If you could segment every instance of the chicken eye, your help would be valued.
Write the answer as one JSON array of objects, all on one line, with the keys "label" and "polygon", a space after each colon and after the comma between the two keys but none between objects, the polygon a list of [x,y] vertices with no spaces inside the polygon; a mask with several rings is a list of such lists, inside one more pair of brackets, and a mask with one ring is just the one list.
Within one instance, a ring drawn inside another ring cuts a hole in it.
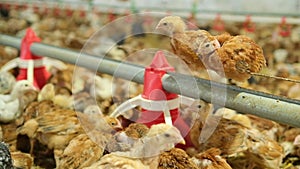
[{"label": "chicken eye", "polygon": [[162,24],[165,26],[169,25],[165,22]]},{"label": "chicken eye", "polygon": [[211,44],[206,44],[205,47],[209,47],[210,45]]},{"label": "chicken eye", "polygon": [[25,84],[25,87],[28,87],[28,84]]},{"label": "chicken eye", "polygon": [[166,133],[163,135],[166,137],[170,137],[170,134]]}]

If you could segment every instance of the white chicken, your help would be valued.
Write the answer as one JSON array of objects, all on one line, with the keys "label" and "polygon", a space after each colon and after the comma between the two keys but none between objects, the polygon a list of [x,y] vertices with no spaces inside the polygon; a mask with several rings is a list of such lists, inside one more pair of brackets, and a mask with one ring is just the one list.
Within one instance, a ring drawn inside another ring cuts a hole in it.
[{"label": "white chicken", "polygon": [[90,94],[96,98],[99,98],[103,100],[111,98],[113,94],[114,88],[113,83],[111,78],[107,77],[105,77],[95,76],[94,83],[91,87],[90,90]]},{"label": "white chicken", "polygon": [[27,90],[33,90],[35,89],[33,85],[29,81],[25,80],[21,80],[16,83],[11,93],[6,95],[0,95],[0,122],[2,122],[6,123],[11,121],[17,118],[20,114],[21,113],[20,108],[20,102],[19,97]]},{"label": "white chicken", "polygon": [[11,73],[7,72],[0,72],[0,94],[5,94],[11,92],[12,88],[14,85],[16,81],[14,76]]}]

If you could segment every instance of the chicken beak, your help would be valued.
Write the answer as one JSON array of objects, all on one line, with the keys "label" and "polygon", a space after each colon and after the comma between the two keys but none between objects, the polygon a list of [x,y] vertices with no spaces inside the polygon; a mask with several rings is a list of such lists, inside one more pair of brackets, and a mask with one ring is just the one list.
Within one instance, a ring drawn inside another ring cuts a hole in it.
[{"label": "chicken beak", "polygon": [[162,26],[160,24],[156,26],[155,29],[156,30],[158,30],[162,28]]},{"label": "chicken beak", "polygon": [[158,33],[163,31],[163,29],[161,25],[160,24],[155,27],[155,32],[159,32]]},{"label": "chicken beak", "polygon": [[122,125],[120,124],[122,123],[120,123],[112,128],[116,131],[122,131],[123,129]]},{"label": "chicken beak", "polygon": [[184,139],[179,142],[179,143],[185,145],[186,143]]},{"label": "chicken beak", "polygon": [[33,85],[31,88],[31,89],[36,91],[40,91],[41,90],[37,87]]}]

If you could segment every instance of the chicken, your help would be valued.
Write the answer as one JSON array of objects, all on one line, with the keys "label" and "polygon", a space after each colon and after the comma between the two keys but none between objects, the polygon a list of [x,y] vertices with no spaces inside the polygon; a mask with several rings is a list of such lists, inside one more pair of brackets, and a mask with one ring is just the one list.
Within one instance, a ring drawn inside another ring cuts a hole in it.
[{"label": "chicken", "polygon": [[287,95],[289,98],[297,99],[300,100],[300,84],[297,84],[293,85],[293,86],[289,88]]},{"label": "chicken", "polygon": [[[270,139],[277,140],[278,136],[279,138],[281,134],[280,133],[281,128],[279,124],[271,120],[266,119],[262,118],[252,115],[248,115],[246,116],[250,118],[252,128],[254,128],[258,130],[263,134],[269,138]],[[291,137],[290,135],[289,137]]]},{"label": "chicken", "polygon": [[198,169],[198,167],[191,161],[189,157],[184,150],[178,148],[174,148],[169,151],[163,152],[159,157],[159,161],[157,169],[175,169],[173,168],[182,169],[187,169],[185,168],[192,169]]},{"label": "chicken", "polygon": [[14,85],[12,90],[10,94],[4,95],[0,95],[0,100],[4,102],[7,102],[15,100],[20,94],[21,93],[27,90],[31,89],[35,89],[31,83],[29,81],[25,80],[20,80],[22,81],[19,81]]},{"label": "chicken", "polygon": [[63,70],[58,70],[54,75],[49,78],[48,83],[50,83],[54,84],[55,88],[55,90],[57,90],[62,87],[69,89],[71,92],[72,88],[72,80],[74,68],[73,67],[68,65],[68,68]]},{"label": "chicken", "polygon": [[111,78],[109,77],[105,77],[95,76],[94,78],[94,82],[91,87],[90,90],[90,94],[95,97],[94,98],[102,100],[108,99],[112,97],[114,89],[114,86]]},{"label": "chicken", "polygon": [[55,88],[53,84],[52,83],[48,83],[43,87],[39,93],[38,97],[38,101],[49,100],[53,101],[54,104],[59,106],[63,108],[72,108],[73,106],[73,100],[74,100],[72,96],[59,94],[56,95]]},{"label": "chicken", "polygon": [[113,137],[113,140],[107,144],[106,150],[110,152],[117,151],[129,151],[129,150],[132,146],[135,140],[145,136],[149,131],[149,129],[145,124],[139,123],[131,123],[124,131],[116,133]]},{"label": "chicken", "polygon": [[11,156],[13,160],[13,163],[14,167],[18,168],[27,169],[31,169],[33,165],[33,157],[29,154],[20,152],[20,151],[16,152],[12,152],[11,155]]},{"label": "chicken", "polygon": [[[151,166],[146,163],[145,165],[142,160],[138,159],[134,159],[126,157],[120,156],[113,154],[106,154],[99,161],[88,167],[82,168],[85,169],[122,169],[153,169],[157,167],[149,167]],[[153,163],[152,166],[155,166]]]},{"label": "chicken", "polygon": [[190,31],[186,31],[186,25],[180,17],[174,16],[170,16],[163,18],[158,24],[156,28],[156,29],[166,34],[171,37],[171,46],[173,50],[173,52],[183,59],[192,70],[197,70],[206,68],[205,67],[205,66],[197,54],[197,50],[204,40],[208,41],[212,41],[212,45],[213,43],[215,48],[219,47],[218,41],[212,36],[210,36],[208,32],[204,30]]},{"label": "chicken", "polygon": [[277,142],[273,140],[266,137],[257,130],[253,129],[252,130],[248,130],[247,135],[248,136],[247,143],[248,150],[245,152],[246,156],[250,163],[252,163],[255,167],[255,165],[259,166],[263,168],[270,169],[278,168],[282,162],[284,155],[284,151],[282,146]]},{"label": "chicken", "polygon": [[55,96],[55,92],[54,85],[50,83],[49,83],[45,85],[44,85],[40,92],[39,92],[38,96],[38,100],[39,102],[45,100],[52,100]]},{"label": "chicken", "polygon": [[140,123],[132,123],[124,130],[126,131],[124,131],[127,136],[134,138],[140,138],[144,136],[149,132],[149,128],[145,125]]},{"label": "chicken", "polygon": [[2,124],[1,125],[1,131],[2,129],[1,133],[2,137],[1,141],[2,141],[8,144],[9,146],[10,144],[10,150],[14,151],[16,149],[17,137],[17,133],[16,131],[18,126],[14,120],[13,122]]},{"label": "chicken", "polygon": [[22,19],[18,19],[13,18],[9,19],[7,23],[5,24],[7,24],[7,28],[6,33],[11,34],[15,34],[19,31],[26,28],[27,26],[28,28],[28,22],[27,24],[26,20]]},{"label": "chicken", "polygon": [[14,169],[11,156],[9,149],[5,143],[4,142],[0,142],[0,166],[6,169]]},{"label": "chicken", "polygon": [[74,108],[76,111],[83,112],[85,108],[89,106],[89,105],[93,105],[97,104],[96,101],[89,93],[85,92],[81,92],[71,95],[73,96],[73,100]]},{"label": "chicken", "polygon": [[229,79],[233,79],[237,81],[244,81],[250,78],[252,73],[258,73],[266,63],[262,49],[251,39],[244,35],[232,36],[226,34],[222,36],[211,36],[207,31],[203,30],[191,31],[193,30],[186,30],[186,25],[180,17],[176,16],[168,16],[162,19],[161,19],[157,26],[157,29],[167,32],[171,38],[171,45],[174,52],[176,54],[185,61],[192,70],[197,71],[204,68],[210,69],[216,71],[219,75],[224,76]]},{"label": "chicken", "polygon": [[118,119],[108,116],[103,115],[98,106],[96,105],[90,105],[85,109],[84,113],[78,112],[77,113],[78,118],[80,122],[86,133],[90,138],[93,141],[100,147],[104,149],[109,142],[111,142],[115,133],[122,128],[121,124]]},{"label": "chicken", "polygon": [[297,135],[293,143],[295,146],[300,147],[300,135]]},{"label": "chicken", "polygon": [[80,134],[71,140],[67,147],[63,150],[61,150],[63,154],[57,155],[56,150],[55,152],[56,158],[55,156],[57,167],[57,169],[74,168],[81,168],[89,166],[97,161],[102,157],[104,150],[104,149],[100,147],[91,140],[90,140],[86,134]]},{"label": "chicken", "polygon": [[18,130],[19,133],[25,135],[25,134],[31,137],[35,138],[41,143],[48,146],[49,149],[64,149],[68,145],[69,141],[79,134],[84,132],[77,118],[76,114],[73,110],[63,109],[59,109],[40,115],[33,119],[28,121],[22,126]]},{"label": "chicken", "polygon": [[18,81],[13,88],[13,89],[10,94],[6,95],[0,95],[0,121],[6,123],[16,119],[21,113],[22,111],[19,109],[23,108],[23,104],[22,106],[21,103],[20,99],[22,99],[21,95],[22,96],[26,90],[33,90],[35,89],[33,85],[28,81],[26,80],[21,80],[23,81]]},{"label": "chicken", "polygon": [[213,148],[206,150],[207,151],[201,153],[194,156],[191,160],[193,162],[197,165],[198,168],[205,169],[231,169],[231,166],[227,163],[225,159],[220,156],[221,152],[219,149],[215,148]]},{"label": "chicken", "polygon": [[264,56],[261,47],[256,44],[253,40],[246,36],[242,35],[237,35],[239,36],[234,36],[228,40],[224,42],[221,48],[217,49],[217,54],[220,58],[223,65],[225,74],[228,79],[232,79],[238,81],[244,81],[250,78],[252,74],[259,72],[266,65],[266,61]]},{"label": "chicken", "polygon": [[217,148],[221,150],[223,154],[229,155],[244,151],[247,149],[246,144],[246,128],[235,121],[227,119],[222,118],[219,122],[212,119],[206,122],[206,123],[209,129],[210,128],[216,127],[213,133],[205,142],[200,142],[199,138],[203,129],[203,123],[199,121],[196,121],[192,127],[190,133],[191,140],[197,149],[201,151],[202,150],[206,150],[212,148]]},{"label": "chicken", "polygon": [[[117,151],[111,153],[121,156],[124,156],[134,158],[138,158],[151,157],[156,156],[165,151],[167,151],[174,147],[175,145],[176,144],[180,142],[184,143],[184,139],[181,135],[179,131],[176,127],[162,123],[160,124],[152,125],[148,132],[145,136],[138,139],[134,139],[129,137],[128,136],[128,140],[133,139],[133,140],[130,146],[133,146],[128,150],[130,151]],[[153,147],[157,147],[154,150]]]},{"label": "chicken", "polygon": [[21,112],[24,113],[24,111],[29,104],[37,100],[38,95],[38,91],[34,89],[30,89],[28,90],[24,90],[26,91],[22,92],[22,95],[18,97],[20,105],[19,107]]},{"label": "chicken", "polygon": [[58,105],[56,105],[50,100],[46,100],[42,101],[39,101],[41,102],[36,101],[29,103],[26,107],[22,115],[24,122],[28,121],[28,120],[36,118],[37,116],[41,116],[46,113],[51,112],[56,110],[61,109]]},{"label": "chicken", "polygon": [[6,94],[10,92],[11,92],[12,89],[16,81],[15,77],[10,73],[8,72],[0,72],[0,94]]}]

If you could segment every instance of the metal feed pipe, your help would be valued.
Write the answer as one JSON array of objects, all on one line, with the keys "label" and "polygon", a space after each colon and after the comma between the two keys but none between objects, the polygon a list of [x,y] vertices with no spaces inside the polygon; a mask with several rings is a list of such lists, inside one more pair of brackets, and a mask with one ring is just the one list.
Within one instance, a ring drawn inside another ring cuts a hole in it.
[{"label": "metal feed pipe", "polygon": [[[236,110],[241,113],[251,114],[295,127],[300,127],[300,101],[264,93],[252,90],[241,88],[237,86],[230,85],[214,82],[192,76],[169,72],[162,77],[163,88],[167,91],[197,99],[202,99],[208,102],[217,94],[212,92],[211,88],[220,89],[226,89],[225,107]],[[89,54],[80,53],[76,51],[48,45],[41,43],[33,43],[30,49],[33,54],[52,58],[87,68],[92,70],[111,75],[142,84],[144,80],[144,67],[130,63],[122,62],[104,57],[100,58]],[[9,46],[20,49],[21,39],[11,36],[0,34],[0,45]],[[80,55],[85,60],[83,61],[77,62]]]}]

